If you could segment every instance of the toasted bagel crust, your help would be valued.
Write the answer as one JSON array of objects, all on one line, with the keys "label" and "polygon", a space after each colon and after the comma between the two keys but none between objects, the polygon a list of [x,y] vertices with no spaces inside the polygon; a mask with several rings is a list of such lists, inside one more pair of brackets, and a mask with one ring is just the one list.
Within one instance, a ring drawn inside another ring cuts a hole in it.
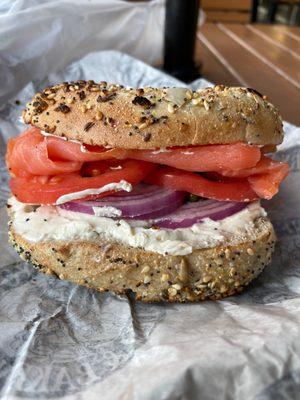
[{"label": "toasted bagel crust", "polygon": [[92,81],[76,81],[78,82],[65,83],[47,88],[41,93],[37,93],[23,112],[24,122],[35,126],[48,133],[79,141],[86,144],[105,146],[110,148],[149,149],[174,146],[184,146],[241,142],[259,145],[275,145],[281,143],[283,138],[282,122],[277,109],[254,90],[245,88],[217,86],[194,91],[184,88],[158,88],[129,89],[104,82],[97,84]]},{"label": "toasted bagel crust", "polygon": [[230,246],[222,246],[196,250],[191,254],[183,256],[163,255],[138,248],[129,247],[119,243],[105,240],[91,241],[53,241],[32,243],[15,232],[11,222],[9,234],[11,242],[23,260],[30,262],[43,272],[82,285],[101,291],[109,290],[121,294],[129,291],[134,293],[136,299],[148,302],[153,301],[183,302],[210,299],[217,300],[241,292],[251,281],[259,275],[266,265],[270,263],[275,241],[275,236],[272,224],[267,218],[261,217],[255,221],[256,233],[238,245]]}]

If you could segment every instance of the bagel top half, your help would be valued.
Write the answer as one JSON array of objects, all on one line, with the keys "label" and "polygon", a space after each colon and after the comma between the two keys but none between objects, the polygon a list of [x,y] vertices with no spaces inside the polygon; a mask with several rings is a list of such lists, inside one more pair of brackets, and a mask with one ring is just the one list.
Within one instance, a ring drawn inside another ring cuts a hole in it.
[{"label": "bagel top half", "polygon": [[246,88],[218,86],[192,91],[186,88],[158,88],[147,87],[139,89],[131,89],[104,82],[96,83],[92,81],[76,81],[46,88],[43,92],[36,94],[23,112],[24,123],[30,124],[48,133],[89,144],[103,146],[110,148],[147,149],[175,146],[185,146],[242,142],[258,145],[276,145],[281,143],[283,139],[282,121],[277,109],[255,90]]}]

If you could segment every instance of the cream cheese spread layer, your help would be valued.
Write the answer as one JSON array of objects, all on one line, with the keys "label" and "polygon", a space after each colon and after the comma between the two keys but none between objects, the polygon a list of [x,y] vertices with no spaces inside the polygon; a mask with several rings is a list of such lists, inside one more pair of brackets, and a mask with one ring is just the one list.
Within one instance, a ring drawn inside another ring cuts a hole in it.
[{"label": "cream cheese spread layer", "polygon": [[258,202],[251,203],[241,211],[220,221],[214,221],[208,218],[188,228],[170,229],[156,229],[149,227],[149,221],[130,222],[120,219],[116,220],[106,217],[68,211],[56,206],[42,206],[38,207],[21,203],[13,197],[7,201],[13,214],[13,229],[27,240],[32,242],[51,241],[96,240],[102,239],[120,242],[127,246],[138,247],[161,254],[186,255],[191,253],[196,249],[214,247],[220,245],[233,245],[241,242],[255,231],[255,222],[257,218],[267,216],[265,211]]}]

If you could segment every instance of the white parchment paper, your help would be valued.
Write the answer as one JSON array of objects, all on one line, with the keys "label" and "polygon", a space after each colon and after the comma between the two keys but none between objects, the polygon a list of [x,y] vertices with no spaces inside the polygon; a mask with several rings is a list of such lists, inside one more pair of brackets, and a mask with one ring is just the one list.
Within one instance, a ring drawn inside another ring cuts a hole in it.
[{"label": "white parchment paper", "polygon": [[[276,158],[290,162],[292,172],[282,186],[280,194],[264,204],[277,230],[278,242],[273,262],[245,293],[222,301],[193,304],[142,304],[109,294],[103,294],[37,273],[30,265],[22,262],[7,243],[5,201],[8,194],[7,181],[3,159],[1,165],[0,260],[0,374],[1,398],[6,400],[26,398],[35,399],[125,399],[143,400],[182,399],[252,399],[260,400],[298,399],[300,391],[300,239],[299,191],[300,129],[285,123],[286,138]],[[35,92],[47,84],[74,79],[91,79],[113,81],[132,86],[155,85],[181,85],[178,81],[126,55],[115,52],[101,52],[89,55],[58,73],[51,74],[41,82],[28,84],[24,89],[2,107],[0,114],[0,128],[3,151],[5,140],[25,127],[16,120],[24,104]],[[204,80],[193,82],[193,87],[208,85]],[[21,100],[21,105],[14,104],[16,99]]]}]

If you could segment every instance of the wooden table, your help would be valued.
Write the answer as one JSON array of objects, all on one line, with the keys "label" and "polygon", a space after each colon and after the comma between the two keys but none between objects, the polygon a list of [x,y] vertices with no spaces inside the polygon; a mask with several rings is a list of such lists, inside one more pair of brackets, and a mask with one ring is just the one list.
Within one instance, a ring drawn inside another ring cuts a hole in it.
[{"label": "wooden table", "polygon": [[277,105],[284,119],[290,122],[300,126],[300,27],[290,27],[279,25],[206,23],[199,30],[197,36],[197,60],[202,63],[202,73],[203,77],[215,83],[222,83],[228,85],[239,85],[254,88],[266,95],[271,102]]}]

